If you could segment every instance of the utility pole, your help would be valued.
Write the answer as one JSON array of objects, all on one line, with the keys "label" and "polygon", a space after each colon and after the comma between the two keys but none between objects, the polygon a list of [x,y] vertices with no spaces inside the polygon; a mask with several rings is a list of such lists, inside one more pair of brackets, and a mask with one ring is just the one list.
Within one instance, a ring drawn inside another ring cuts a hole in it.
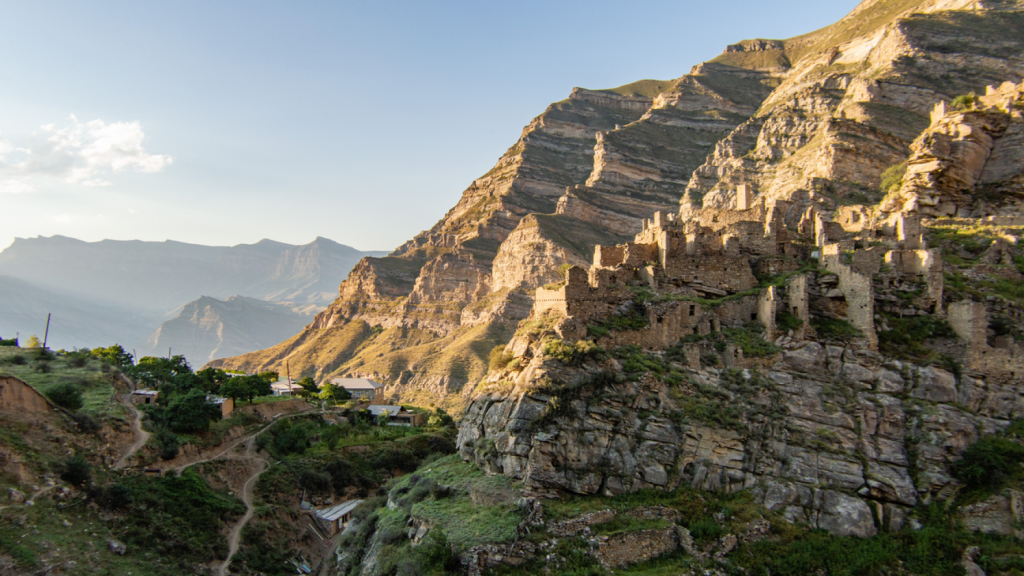
[{"label": "utility pole", "polygon": [[289,387],[289,391],[290,391],[291,381],[290,376],[290,372],[288,360],[286,358],[286,376]]},{"label": "utility pole", "polygon": [[49,312],[47,316],[46,326],[44,334],[44,338],[43,347],[44,351],[47,348],[48,332],[50,324],[51,315]]},{"label": "utility pole", "polygon": [[169,347],[168,352],[168,360],[172,359],[171,358],[171,347]]},{"label": "utility pole", "polygon": [[133,349],[133,364],[137,365],[138,363],[138,358],[135,349]]}]

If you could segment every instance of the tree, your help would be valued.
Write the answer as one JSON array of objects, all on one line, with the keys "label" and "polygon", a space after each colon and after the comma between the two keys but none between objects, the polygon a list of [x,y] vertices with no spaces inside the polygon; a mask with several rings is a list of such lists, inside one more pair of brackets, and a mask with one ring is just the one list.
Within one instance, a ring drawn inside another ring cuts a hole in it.
[{"label": "tree", "polygon": [[[276,380],[276,373],[262,373],[255,376],[251,376],[247,378],[247,396],[250,404],[255,397],[268,396],[273,394],[272,382]],[[274,379],[270,379],[270,375],[274,375]]]},{"label": "tree", "polygon": [[132,367],[134,363],[132,355],[127,353],[122,346],[116,344],[106,348],[94,348],[89,352],[92,356],[120,368],[127,368]]},{"label": "tree", "polygon": [[165,417],[172,431],[179,433],[186,433],[203,432],[209,429],[210,421],[221,419],[221,411],[219,407],[209,402],[204,391],[194,390],[171,401],[165,412]]},{"label": "tree", "polygon": [[225,371],[214,368],[206,368],[195,373],[195,374],[200,385],[205,391],[212,392],[218,391],[221,386],[227,382],[230,378]]},{"label": "tree", "polygon": [[248,377],[244,376],[240,376],[231,378],[226,382],[220,386],[218,393],[223,396],[230,398],[237,401],[248,397]]},{"label": "tree", "polygon": [[377,418],[377,423],[382,426],[387,424],[392,414],[389,409],[385,409],[380,412]]},{"label": "tree", "polygon": [[69,383],[62,383],[55,386],[48,391],[46,395],[55,404],[69,411],[78,411],[83,405],[82,395],[77,387]]},{"label": "tree", "polygon": [[303,388],[297,392],[298,395],[304,397],[316,397],[320,394],[320,389],[311,377],[304,377],[296,383]]},{"label": "tree", "polygon": [[330,381],[326,381],[320,391],[319,395],[320,399],[330,402],[333,402],[335,398],[337,387]]},{"label": "tree", "polygon": [[75,486],[82,486],[91,482],[91,467],[87,460],[80,454],[76,454],[63,463],[60,478]]},{"label": "tree", "polygon": [[26,342],[26,348],[39,348],[42,344],[36,335],[31,335]]}]

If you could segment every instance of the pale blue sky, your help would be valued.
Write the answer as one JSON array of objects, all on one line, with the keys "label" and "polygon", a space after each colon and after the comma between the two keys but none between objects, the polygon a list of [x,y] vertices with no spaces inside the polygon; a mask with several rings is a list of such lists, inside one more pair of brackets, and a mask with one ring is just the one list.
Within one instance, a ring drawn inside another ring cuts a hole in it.
[{"label": "pale blue sky", "polygon": [[226,246],[269,238],[298,245],[321,235],[361,249],[392,249],[442,217],[472,180],[487,171],[532,118],[576,87],[607,88],[644,78],[674,79],[742,38],[787,38],[828,25],[852,10],[857,1],[823,2],[810,0],[707,2],[676,1],[376,2],[193,1],[157,2],[4,1],[0,30],[0,250],[17,237],[60,234],[92,241],[105,238],[182,241]]}]

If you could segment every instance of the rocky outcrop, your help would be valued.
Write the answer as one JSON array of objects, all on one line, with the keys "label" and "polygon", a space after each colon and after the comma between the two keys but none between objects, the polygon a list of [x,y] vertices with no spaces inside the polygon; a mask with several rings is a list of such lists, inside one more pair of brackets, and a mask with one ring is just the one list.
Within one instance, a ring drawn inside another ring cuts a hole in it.
[{"label": "rocky outcrop", "polygon": [[[736,130],[694,174],[687,187],[684,210],[705,205],[724,208],[733,205],[736,188],[742,184],[771,199],[787,200],[831,210],[838,197],[871,204],[881,197],[878,178],[886,168],[907,159],[911,142],[927,127],[927,116],[938,101],[951,102],[955,97],[1024,74],[1021,40],[1007,29],[995,28],[1021,5],[1013,2],[966,12],[952,2],[924,2],[907,10],[886,2],[865,2],[846,19],[820,32],[781,45],[794,64],[779,87],[767,99],[757,118]],[[990,48],[995,45],[1019,46],[995,56]],[[719,61],[738,58],[746,52],[738,50],[724,54]],[[764,48],[778,50],[777,44]]]},{"label": "rocky outcrop", "polygon": [[915,211],[930,217],[971,216],[987,216],[983,201],[975,196],[980,192],[990,200],[1000,198],[1005,201],[1024,197],[1024,156],[1020,149],[1024,141],[1024,117],[1017,107],[1019,101],[1024,101],[1024,86],[1007,83],[998,88],[989,87],[987,97],[967,97],[958,105],[965,109],[948,111],[944,102],[937,105],[932,115],[932,124],[911,146],[912,153],[901,186],[883,205],[883,209]]},{"label": "rocky outcrop", "polygon": [[[876,515],[884,526],[901,527],[906,509],[923,501],[948,498],[955,486],[947,465],[980,433],[992,433],[1006,426],[1010,419],[1024,415],[1024,402],[1002,402],[1020,387],[988,384],[983,409],[976,414],[963,409],[954,376],[946,371],[890,361],[868,351],[855,352],[812,342],[781,355],[772,367],[761,373],[751,370],[683,369],[685,382],[673,385],[651,375],[601,386],[589,385],[602,370],[615,371],[616,360],[588,364],[576,372],[544,358],[540,351],[524,368],[496,376],[493,391],[483,393],[468,407],[457,442],[463,456],[487,470],[522,480],[525,487],[540,493],[551,491],[585,494],[615,494],[647,488],[671,489],[684,483],[703,490],[733,491],[761,486],[757,493],[765,506],[795,522],[805,522],[840,535],[870,536],[877,531]],[[485,439],[495,450],[478,451]],[[983,518],[994,515],[981,509],[977,515]],[[560,388],[546,382],[567,382]]]}]

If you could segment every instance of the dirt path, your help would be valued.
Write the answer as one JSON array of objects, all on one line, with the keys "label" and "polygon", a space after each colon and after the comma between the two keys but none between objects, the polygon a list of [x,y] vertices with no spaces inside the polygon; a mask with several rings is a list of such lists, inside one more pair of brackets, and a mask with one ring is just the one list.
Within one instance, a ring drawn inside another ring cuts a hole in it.
[{"label": "dirt path", "polygon": [[122,404],[128,408],[134,415],[131,426],[135,440],[126,453],[114,465],[114,469],[121,469],[125,467],[130,459],[147,443],[150,437],[150,433],[144,430],[142,426],[143,414],[131,401],[131,391],[121,397]]},{"label": "dirt path", "polygon": [[248,478],[243,487],[241,497],[246,506],[246,512],[231,530],[228,537],[229,547],[229,554],[223,563],[218,568],[216,573],[220,576],[226,576],[228,568],[233,557],[237,552],[239,547],[241,532],[253,516],[255,508],[253,502],[255,484],[258,479],[270,466],[269,462],[257,455],[255,447],[255,436],[251,436],[246,443],[245,452],[237,459],[256,461],[260,463],[260,468]]}]

